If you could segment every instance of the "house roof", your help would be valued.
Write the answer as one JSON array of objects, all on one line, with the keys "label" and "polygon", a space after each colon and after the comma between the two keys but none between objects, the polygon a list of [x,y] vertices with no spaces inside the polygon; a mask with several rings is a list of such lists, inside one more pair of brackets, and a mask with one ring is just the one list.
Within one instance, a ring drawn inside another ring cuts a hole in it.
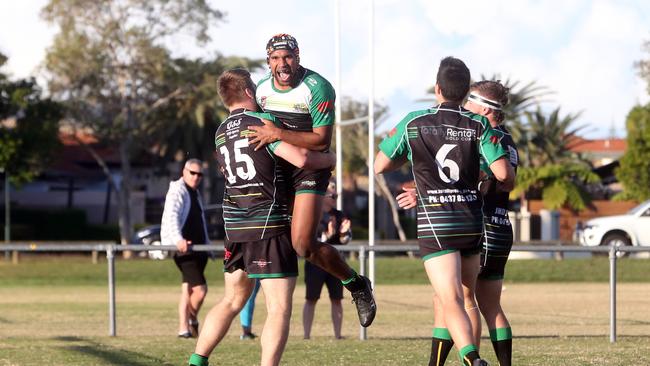
[{"label": "house roof", "polygon": [[624,153],[627,147],[627,143],[626,139],[615,138],[607,139],[595,139],[591,140],[578,137],[574,137],[571,144],[571,150],[575,152],[594,153]]},{"label": "house roof", "polygon": [[[101,144],[95,136],[90,133],[81,131],[70,131],[63,129],[59,131],[59,139],[63,145],[61,149],[48,167],[43,173],[44,176],[53,177],[99,178],[104,177],[104,173],[93,156],[85,145],[92,148],[104,161],[111,170],[120,168],[120,158],[117,146]],[[145,155],[138,158],[133,159],[133,166],[146,165],[148,159]]]}]

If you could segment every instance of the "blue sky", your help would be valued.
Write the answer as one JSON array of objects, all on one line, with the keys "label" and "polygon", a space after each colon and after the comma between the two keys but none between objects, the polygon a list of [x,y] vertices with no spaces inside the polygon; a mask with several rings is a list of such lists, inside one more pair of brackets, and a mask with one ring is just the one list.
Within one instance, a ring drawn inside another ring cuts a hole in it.
[{"label": "blue sky", "polygon": [[[377,101],[388,106],[390,114],[379,130],[385,130],[399,121],[410,110],[427,108],[427,103],[417,102],[434,82],[439,59],[449,55],[459,57],[467,63],[475,80],[482,75],[500,74],[503,79],[538,82],[555,92],[544,105],[546,110],[560,105],[564,113],[582,112],[578,125],[586,125],[587,137],[608,137],[613,127],[619,137],[625,136],[625,116],[635,104],[649,102],[645,82],[637,77],[633,62],[650,56],[641,51],[643,40],[650,40],[650,2],[641,0],[508,1],[479,1],[375,0],[375,94]],[[335,74],[334,57],[334,0],[316,0],[234,1],[213,1],[214,6],[227,13],[226,23],[217,24],[211,31],[213,41],[206,46],[197,47],[183,37],[168,41],[176,56],[209,57],[215,52],[259,58],[264,57],[264,45],[271,35],[281,32],[293,33],[301,46],[301,64],[320,73],[334,83]],[[43,75],[38,67],[56,31],[37,16],[45,0],[0,1],[0,21],[4,30],[0,35],[0,51],[10,56],[9,65],[3,69],[16,77]],[[342,70],[341,95],[367,100],[369,75],[368,20],[369,0],[346,1],[341,0]],[[26,27],[31,30],[24,32],[15,31]]]}]

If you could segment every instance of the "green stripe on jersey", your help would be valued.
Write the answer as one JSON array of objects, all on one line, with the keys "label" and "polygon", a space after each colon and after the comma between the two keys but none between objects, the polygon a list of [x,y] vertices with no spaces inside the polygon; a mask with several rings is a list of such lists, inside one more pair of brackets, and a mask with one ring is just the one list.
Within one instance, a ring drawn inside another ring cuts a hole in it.
[{"label": "green stripe on jersey", "polygon": [[248,278],[276,278],[293,277],[297,277],[298,273],[293,272],[291,273],[279,273],[259,274],[248,274]]}]

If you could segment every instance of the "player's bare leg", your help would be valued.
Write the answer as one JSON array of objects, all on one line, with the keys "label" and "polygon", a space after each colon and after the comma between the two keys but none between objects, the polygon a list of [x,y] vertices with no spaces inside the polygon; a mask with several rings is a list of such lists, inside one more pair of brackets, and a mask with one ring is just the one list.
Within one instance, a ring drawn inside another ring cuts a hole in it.
[{"label": "player's bare leg", "polygon": [[501,306],[501,297],[503,282],[502,280],[489,280],[479,279],[479,284],[476,290],[476,295],[479,306],[490,332],[491,339],[500,364],[506,366],[511,366],[512,348],[512,336],[510,324]]},{"label": "player's bare leg", "polygon": [[476,300],[475,294],[477,278],[480,268],[480,256],[478,255],[466,256],[461,256],[461,277],[463,292],[464,306],[472,327],[473,338],[475,346],[480,349],[481,325],[481,315]]},{"label": "player's bare leg", "polygon": [[[464,307],[470,321],[472,329],[473,337],[476,347],[479,348],[481,332],[481,324],[480,313],[475,298],[475,292],[478,273],[480,268],[478,255],[461,256],[461,277],[463,293]],[[439,298],[434,293],[434,332],[430,365],[436,366],[443,365],[454,343],[448,331],[445,321],[441,303]]]},{"label": "player's bare leg", "polygon": [[[195,349],[195,353],[190,360],[191,365],[199,365],[207,364],[207,359],[214,349],[220,342],[227,332],[235,316],[241,311],[248,299],[252,291],[254,285],[253,281],[247,277],[247,273],[241,270],[237,270],[231,273],[224,273],[224,282],[225,290],[224,297],[208,313],[204,321],[203,328],[199,336]],[[192,362],[199,359],[206,363]]]},{"label": "player's bare leg", "polygon": [[344,260],[337,249],[330,245],[315,240],[317,225],[319,224],[322,213],[323,196],[317,194],[307,193],[296,194],[294,199],[292,220],[291,227],[292,245],[297,254],[341,280],[346,288],[351,292],[358,313],[360,324],[365,327],[369,326],[374,319],[376,312],[376,305],[372,292],[370,281],[365,277],[359,276]]},{"label": "player's bare leg", "polygon": [[261,286],[265,295],[267,311],[267,317],[260,337],[262,349],[261,366],[274,366],[279,364],[284,349],[288,338],[290,320],[292,309],[292,298],[296,282],[295,276],[289,278],[267,278],[261,280]]},{"label": "player's bare leg", "polygon": [[478,351],[473,343],[473,339],[471,323],[464,308],[463,292],[461,282],[461,258],[459,252],[453,252],[431,258],[425,261],[424,265],[429,279],[439,300],[439,306],[442,310],[443,318],[449,333],[461,355],[461,362],[465,365],[472,365],[472,362],[480,359]]},{"label": "player's bare leg", "polygon": [[432,333],[432,345],[429,366],[440,366],[444,365],[448,356],[454,345],[454,342],[445,322],[444,315],[441,302],[437,295],[434,293],[433,297],[434,311],[434,329]]},{"label": "player's bare leg", "polygon": [[302,257],[343,281],[353,276],[354,272],[342,258],[339,251],[331,245],[316,241],[316,231],[322,215],[323,196],[317,194],[305,193],[295,195],[293,210],[291,232],[293,246],[298,255]]},{"label": "player's bare leg", "polygon": [[500,304],[503,282],[502,280],[479,280],[480,286],[477,287],[476,292],[477,299],[482,313],[485,317],[486,323],[490,329],[511,327]]}]

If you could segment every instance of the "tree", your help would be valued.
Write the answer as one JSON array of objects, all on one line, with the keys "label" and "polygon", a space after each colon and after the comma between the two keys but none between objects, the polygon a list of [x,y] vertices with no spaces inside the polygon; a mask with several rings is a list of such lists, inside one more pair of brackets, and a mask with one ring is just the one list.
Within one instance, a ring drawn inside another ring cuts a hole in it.
[{"label": "tree", "polygon": [[616,177],[623,185],[623,192],[615,197],[618,199],[627,199],[639,201],[650,199],[650,103],[643,106],[635,106],[630,112],[627,117],[626,123],[627,133],[627,149],[620,161],[620,166],[615,172]]},{"label": "tree", "polygon": [[[63,116],[63,106],[47,98],[43,99],[41,90],[33,79],[14,81],[9,81],[5,75],[0,72],[0,168],[9,175],[11,182],[18,185],[32,180],[50,161],[52,156],[60,146],[58,135],[59,122]],[[0,66],[6,62],[6,57],[0,53]]]},{"label": "tree", "polygon": [[[650,60],[640,60],[635,63],[635,67],[637,68],[638,74],[643,79],[648,83],[647,89],[650,93]],[[645,40],[642,46],[642,50],[646,52],[646,53],[650,53],[650,40]]]},{"label": "tree", "polygon": [[561,115],[559,106],[547,115],[539,106],[533,111],[524,111],[523,116],[513,129],[516,133],[513,137],[520,153],[522,165],[530,167],[539,167],[549,164],[584,161],[580,155],[571,150],[585,141],[577,134],[587,126],[573,126],[580,114],[571,114]]},{"label": "tree", "polygon": [[536,167],[523,167],[517,170],[517,184],[511,195],[518,196],[524,194],[532,189],[541,192],[541,198],[547,208],[552,209],[558,209],[565,205],[575,210],[579,211],[585,209],[590,202],[590,196],[584,188],[585,184],[597,183],[600,179],[590,168],[578,163],[572,163],[560,164],[550,163]]},{"label": "tree", "polygon": [[88,127],[102,143],[116,146],[119,152],[121,179],[117,180],[102,162],[97,162],[104,167],[110,185],[118,192],[117,196],[121,242],[126,244],[130,240],[133,229],[129,206],[131,189],[131,159],[134,154],[142,150],[149,132],[162,127],[161,122],[153,118],[154,112],[182,94],[181,88],[162,95],[166,71],[171,60],[169,52],[162,43],[170,36],[182,32],[192,32],[199,42],[208,41],[207,29],[222,19],[223,14],[212,8],[203,0],[119,0],[105,1],[83,0],[51,0],[41,11],[44,19],[57,25],[60,30],[46,56],[45,67],[50,74],[49,88],[55,97],[65,103],[68,109],[68,118],[74,125]]},{"label": "tree", "polygon": [[[377,194],[388,202],[391,212],[391,216],[399,237],[400,241],[406,241],[406,236],[402,226],[399,220],[399,212],[393,195],[383,175],[374,175],[372,168],[369,169],[367,165],[368,157],[368,127],[367,122],[363,122],[344,127],[345,131],[343,134],[343,159],[344,163],[343,170],[345,174],[352,174],[365,173],[369,177],[374,176],[375,182],[378,189]],[[342,121],[368,116],[368,105],[349,98],[343,98],[341,106],[341,119]],[[385,106],[375,105],[375,120],[379,126],[388,109]],[[376,146],[379,139],[375,138]]]},{"label": "tree", "polygon": [[223,192],[213,179],[217,177],[217,165],[216,160],[212,158],[214,150],[214,133],[220,122],[226,119],[229,113],[219,97],[217,90],[217,80],[220,74],[226,70],[238,67],[242,67],[252,71],[261,68],[264,60],[251,60],[246,58],[217,55],[211,60],[189,60],[180,58],[173,60],[166,72],[164,90],[162,94],[172,93],[176,90],[183,90],[182,95],[173,99],[166,105],[155,112],[155,119],[168,122],[163,124],[166,128],[153,129],[148,135],[151,141],[146,145],[154,147],[150,151],[157,157],[161,166],[166,166],[167,162],[176,160],[179,155],[185,155],[198,158],[207,163],[208,171],[206,178],[208,184],[209,202],[214,202],[221,198]]},{"label": "tree", "polygon": [[579,154],[574,152],[573,148],[584,142],[577,134],[586,126],[573,126],[580,114],[571,114],[561,115],[559,106],[547,115],[538,107],[533,111],[524,111],[524,122],[518,121],[516,144],[519,151],[520,167],[517,173],[516,187],[510,196],[533,197],[540,195],[546,207],[550,209],[556,209],[565,205],[579,211],[587,207],[591,200],[585,185],[599,182],[599,177],[593,172],[589,163]]},{"label": "tree", "polygon": [[[343,127],[342,142],[345,147],[342,152],[343,156],[343,172],[346,174],[353,174],[363,172],[367,174],[368,144],[368,125],[366,121],[354,124]],[[344,97],[341,101],[341,121],[351,120],[368,116],[368,105],[348,97]],[[375,105],[375,121],[378,121],[377,125],[381,124],[382,118],[386,116],[387,107],[380,105]]]}]

